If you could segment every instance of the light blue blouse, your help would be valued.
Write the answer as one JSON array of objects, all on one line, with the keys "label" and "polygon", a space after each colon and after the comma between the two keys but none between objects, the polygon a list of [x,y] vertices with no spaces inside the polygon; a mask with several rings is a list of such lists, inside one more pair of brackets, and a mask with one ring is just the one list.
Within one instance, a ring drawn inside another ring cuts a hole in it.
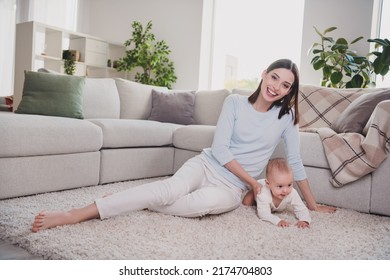
[{"label": "light blue blouse", "polygon": [[247,96],[232,94],[226,98],[217,124],[212,147],[202,150],[208,160],[218,173],[236,186],[244,190],[248,188],[244,182],[226,168],[224,165],[234,159],[254,178],[258,180],[262,171],[266,166],[275,148],[282,138],[284,142],[286,157],[293,171],[294,176],[294,180],[301,180],[306,179],[306,175],[300,155],[299,129],[298,125],[294,125],[293,114],[285,114],[280,120],[278,117],[280,107],[274,107],[270,110],[266,112],[259,112],[254,109]]}]

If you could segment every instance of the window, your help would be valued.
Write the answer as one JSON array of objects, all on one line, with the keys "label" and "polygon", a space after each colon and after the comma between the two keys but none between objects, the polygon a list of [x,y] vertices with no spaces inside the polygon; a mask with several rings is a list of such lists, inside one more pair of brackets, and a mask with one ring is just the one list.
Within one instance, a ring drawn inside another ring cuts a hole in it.
[{"label": "window", "polygon": [[0,96],[7,96],[13,94],[14,63],[15,31],[15,23],[34,20],[37,21],[62,28],[72,30],[76,30],[78,0],[58,0],[54,1],[48,0],[0,0],[0,32],[1,36],[0,45]]},{"label": "window", "polygon": [[298,0],[294,1],[286,0],[263,1],[253,0],[215,0],[214,19],[214,28],[211,88],[239,88],[256,89],[262,72],[274,60],[281,58],[289,58],[299,65],[301,52],[302,30],[304,6],[304,0]]},{"label": "window", "polygon": [[76,31],[77,21],[77,14],[78,0],[58,0],[54,1],[48,0],[35,0],[32,2],[30,2],[31,7],[30,8],[30,20],[38,21],[39,22],[69,30]]},{"label": "window", "polygon": [[13,74],[14,66],[13,68],[14,58],[14,47],[15,27],[16,5],[16,0],[0,0],[0,32],[1,36],[0,47],[0,96],[7,96],[12,95],[13,87],[12,80],[13,82]]},{"label": "window", "polygon": [[[390,1],[382,1],[381,17],[380,21],[379,38],[383,38],[382,39],[386,38],[390,40]],[[376,83],[376,87],[390,87],[390,72],[384,77],[386,78],[382,79],[382,76],[377,76]]]}]

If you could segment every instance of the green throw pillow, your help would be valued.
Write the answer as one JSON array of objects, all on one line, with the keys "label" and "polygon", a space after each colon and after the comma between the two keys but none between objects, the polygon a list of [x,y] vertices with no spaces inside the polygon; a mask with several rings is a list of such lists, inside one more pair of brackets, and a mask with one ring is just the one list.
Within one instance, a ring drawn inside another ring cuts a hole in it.
[{"label": "green throw pillow", "polygon": [[25,71],[25,76],[22,99],[15,113],[44,115],[66,117],[83,119],[83,111],[82,104],[85,81],[84,77],[35,72],[31,71]]}]

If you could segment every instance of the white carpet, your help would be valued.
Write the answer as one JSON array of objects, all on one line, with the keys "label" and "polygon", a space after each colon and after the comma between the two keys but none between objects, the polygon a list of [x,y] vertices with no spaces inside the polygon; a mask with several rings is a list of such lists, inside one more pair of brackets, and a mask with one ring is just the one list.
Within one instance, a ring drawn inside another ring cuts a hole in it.
[{"label": "white carpet", "polygon": [[[158,259],[205,260],[219,259],[223,260],[244,259],[280,259],[284,260],[309,259],[321,260],[328,259],[390,259],[390,217],[370,215],[340,208],[335,214],[311,212],[312,222],[310,229],[299,229],[295,227],[281,228],[259,220],[253,207],[241,207],[231,212],[220,215],[194,219],[175,217],[148,211],[139,211],[102,221],[94,220],[75,225],[59,227],[33,234],[30,229],[34,216],[42,210],[66,210],[73,207],[81,207],[108,193],[113,193],[154,179],[148,179],[66,191],[0,201],[0,237],[22,247],[36,255],[49,259],[143,259],[154,260]],[[280,214],[286,219],[295,222],[295,217],[288,212]]]}]

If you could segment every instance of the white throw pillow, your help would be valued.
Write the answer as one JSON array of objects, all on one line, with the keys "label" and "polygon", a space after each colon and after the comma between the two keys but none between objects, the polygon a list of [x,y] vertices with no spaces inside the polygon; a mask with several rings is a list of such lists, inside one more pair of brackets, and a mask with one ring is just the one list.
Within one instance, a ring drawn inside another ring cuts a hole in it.
[{"label": "white throw pillow", "polygon": [[83,104],[84,118],[92,119],[93,118],[102,118],[119,119],[120,115],[120,107],[119,94],[115,82],[112,78],[86,78],[84,91],[83,98]]},{"label": "white throw pillow", "polygon": [[147,120],[151,114],[152,106],[152,88],[160,92],[167,92],[169,88],[147,85],[119,78],[115,78],[115,80],[119,94],[120,102],[120,119],[140,119]]}]

